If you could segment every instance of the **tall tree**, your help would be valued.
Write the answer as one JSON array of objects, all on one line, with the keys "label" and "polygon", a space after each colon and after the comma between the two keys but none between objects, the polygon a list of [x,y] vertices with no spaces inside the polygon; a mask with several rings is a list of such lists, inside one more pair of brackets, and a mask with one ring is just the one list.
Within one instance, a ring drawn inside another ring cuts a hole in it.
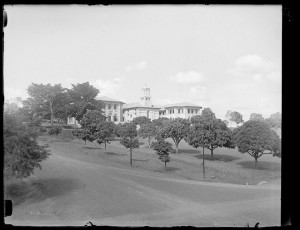
[{"label": "tall tree", "polygon": [[243,118],[242,114],[236,111],[232,111],[228,110],[226,116],[230,122],[231,121],[234,122],[238,125],[244,122],[243,119]]},{"label": "tall tree", "polygon": [[61,84],[57,84],[53,86],[50,84],[45,85],[32,83],[28,88],[27,91],[29,95],[29,98],[23,101],[23,106],[31,111],[31,113],[40,115],[44,117],[50,114],[51,126],[53,126],[53,121],[55,113],[57,110],[65,105],[61,103],[60,99],[60,95],[66,90],[62,88]]},{"label": "tall tree", "polygon": [[275,133],[265,121],[257,120],[250,120],[245,122],[242,126],[236,129],[234,133],[234,139],[238,148],[238,151],[242,153],[247,153],[255,159],[255,164],[257,168],[257,162],[260,157],[268,152],[276,156],[281,157],[281,149],[280,140],[276,133]]},{"label": "tall tree", "polygon": [[6,175],[15,177],[20,178],[25,178],[29,176],[34,173],[35,168],[42,168],[40,163],[48,158],[50,154],[50,151],[47,146],[40,146],[37,141],[38,134],[32,129],[28,126],[22,124],[20,120],[14,115],[4,113],[4,127],[3,131],[4,143],[4,168]]},{"label": "tall tree", "polygon": [[203,161],[203,176],[205,179],[205,160],[204,151],[205,147],[209,147],[210,139],[207,137],[209,137],[209,133],[208,132],[205,128],[204,124],[200,122],[197,123],[192,125],[186,137],[185,138],[185,142],[186,140],[188,144],[197,149],[198,147],[202,147]]},{"label": "tall tree", "polygon": [[105,118],[100,111],[96,110],[90,110],[92,111],[87,111],[85,115],[83,117],[80,122],[82,129],[87,129],[93,136],[96,131],[97,133],[98,127],[101,123],[105,121]]},{"label": "tall tree", "polygon": [[162,138],[172,138],[173,142],[174,141],[176,149],[176,153],[178,153],[178,146],[180,142],[186,135],[189,130],[190,124],[189,120],[181,118],[175,118],[174,120],[170,120],[167,122],[165,122],[163,126],[159,131],[157,135]]},{"label": "tall tree", "polygon": [[150,149],[151,143],[151,139],[155,137],[157,133],[157,130],[154,124],[152,123],[145,123],[147,124],[142,124],[139,130],[138,131],[138,135],[142,137],[143,139],[147,138],[148,140],[148,146]]},{"label": "tall tree", "polygon": [[94,135],[92,135],[92,133],[87,129],[76,129],[72,131],[72,134],[78,138],[83,140],[85,142],[85,146],[86,144],[87,139],[88,141],[93,142],[95,139]]},{"label": "tall tree", "polygon": [[270,117],[265,119],[266,122],[273,128],[277,129],[281,129],[281,113],[277,112],[278,113],[271,114]]},{"label": "tall tree", "polygon": [[102,111],[103,105],[99,100],[96,100],[96,96],[98,95],[99,91],[99,90],[94,87],[87,82],[80,84],[75,84],[77,85],[72,84],[72,88],[68,90],[68,94],[70,98],[71,103],[68,106],[67,115],[73,117],[75,117],[76,120],[80,121],[88,110],[95,110]]},{"label": "tall tree", "polygon": [[132,150],[136,148],[139,148],[139,141],[137,138],[137,133],[136,126],[134,123],[130,122],[131,123],[125,123],[120,127],[119,128],[119,133],[122,138],[122,139],[120,142],[124,147],[130,149],[130,166],[132,166]]},{"label": "tall tree", "polygon": [[258,120],[263,121],[264,119],[262,115],[263,114],[253,113],[250,115],[250,120]]},{"label": "tall tree", "polygon": [[165,170],[167,170],[166,165],[166,163],[170,161],[170,158],[169,153],[173,151],[172,144],[168,142],[161,138],[151,144],[152,148],[156,151],[158,155],[160,160],[165,163]]}]

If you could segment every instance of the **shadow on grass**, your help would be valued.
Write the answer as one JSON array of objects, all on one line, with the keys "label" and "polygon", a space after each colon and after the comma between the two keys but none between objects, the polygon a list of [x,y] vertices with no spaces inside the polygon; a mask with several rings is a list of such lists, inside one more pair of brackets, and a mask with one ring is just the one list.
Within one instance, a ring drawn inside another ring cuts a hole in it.
[{"label": "shadow on grass", "polygon": [[133,159],[131,160],[135,161],[148,162],[149,160],[148,159],[144,160],[140,159]]},{"label": "shadow on grass", "polygon": [[[219,154],[214,154],[214,161],[220,161],[227,162],[237,160],[241,158],[238,157],[231,156]],[[211,155],[209,154],[204,154],[204,160],[212,160]],[[195,155],[195,157],[199,159],[203,159],[203,154],[198,154],[200,155]]]},{"label": "shadow on grass", "polygon": [[166,169],[166,171],[163,165],[161,169],[154,170],[156,171],[154,172],[170,172],[174,171],[179,170],[179,168],[173,167],[168,167],[167,165]]},{"label": "shadow on grass", "polygon": [[253,161],[246,161],[238,162],[243,168],[252,169],[264,170],[275,171],[281,171],[281,164],[276,162],[272,162],[260,161],[258,160],[257,164],[257,168],[256,168],[254,159]]},{"label": "shadow on grass", "polygon": [[85,149],[103,149],[100,147],[91,147],[85,146],[87,147],[83,146]]},{"label": "shadow on grass", "polygon": [[80,188],[84,186],[84,185],[80,183],[73,179],[61,178],[49,178],[45,179],[38,179],[31,182],[18,182],[7,185],[4,189],[5,193],[6,199],[11,199],[14,207],[26,201],[30,201],[30,203],[40,201],[49,198],[51,198],[67,194],[72,191]]},{"label": "shadow on grass", "polygon": [[[200,150],[192,149],[178,149],[178,153],[182,153],[193,154],[198,154],[202,152]],[[176,154],[176,149],[172,149],[174,150],[171,152]]]},{"label": "shadow on grass", "polygon": [[127,154],[120,154],[113,152],[105,152],[107,156],[108,155],[120,156],[124,156]]}]

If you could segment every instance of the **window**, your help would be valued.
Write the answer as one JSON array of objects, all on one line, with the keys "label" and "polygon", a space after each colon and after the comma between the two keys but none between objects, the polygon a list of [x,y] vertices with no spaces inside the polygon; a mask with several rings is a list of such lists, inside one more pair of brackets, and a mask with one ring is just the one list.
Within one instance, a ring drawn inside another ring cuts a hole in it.
[{"label": "window", "polygon": [[115,103],[114,105],[114,109],[116,110],[117,109],[117,105]]},{"label": "window", "polygon": [[108,121],[111,121],[111,116],[108,116]]},{"label": "window", "polygon": [[190,109],[188,109],[188,113],[190,113]]},{"label": "window", "polygon": [[114,116],[114,121],[118,121],[117,116]]},{"label": "window", "polygon": [[180,113],[180,109],[178,109],[178,113]]},{"label": "window", "polygon": [[147,110],[147,118],[149,118],[149,110]]},{"label": "window", "polygon": [[108,109],[111,109],[111,104],[108,104]]}]

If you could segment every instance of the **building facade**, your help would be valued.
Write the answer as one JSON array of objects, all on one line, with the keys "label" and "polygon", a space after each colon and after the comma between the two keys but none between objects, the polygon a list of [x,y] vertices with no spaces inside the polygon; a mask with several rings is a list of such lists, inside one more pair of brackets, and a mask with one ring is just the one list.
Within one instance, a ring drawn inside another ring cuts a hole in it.
[{"label": "building facade", "polygon": [[105,116],[107,121],[111,121],[115,123],[118,123],[123,121],[123,104],[125,104],[124,102],[107,97],[103,96],[96,99],[99,100],[104,104],[103,113],[104,117]]},{"label": "building facade", "polygon": [[197,115],[201,115],[201,111],[202,107],[191,103],[185,102],[181,103],[179,103],[168,105],[167,105],[161,108],[159,112],[160,116],[161,117],[165,117],[170,119],[181,118],[189,119],[194,116]]}]

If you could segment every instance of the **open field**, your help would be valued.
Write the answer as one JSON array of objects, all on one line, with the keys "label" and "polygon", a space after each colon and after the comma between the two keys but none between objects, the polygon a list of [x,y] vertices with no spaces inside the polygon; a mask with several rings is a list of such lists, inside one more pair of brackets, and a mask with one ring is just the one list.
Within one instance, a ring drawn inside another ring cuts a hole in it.
[{"label": "open field", "polygon": [[263,226],[280,224],[280,180],[281,168],[280,160],[269,155],[263,156],[259,159],[259,168],[254,170],[254,159],[248,155],[240,154],[235,150],[219,149],[215,150],[215,161],[211,161],[209,152],[205,155],[206,173],[206,179],[202,175],[202,154],[200,150],[195,150],[182,141],[179,146],[180,150],[178,154],[171,154],[171,161],[167,165],[167,171],[165,171],[162,163],[152,149],[148,149],[146,143],[133,152],[133,167],[129,167],[129,151],[115,141],[108,145],[106,150],[101,146],[95,143],[89,143],[85,146],[82,140],[74,139],[70,134],[71,130],[64,130],[62,134],[55,138],[46,135],[39,138],[41,144],[49,143],[52,153],[48,160],[42,163],[42,170],[36,170],[34,175],[20,183],[16,180],[5,181],[5,199],[12,199],[14,206],[13,215],[5,219],[7,223],[18,225],[83,225],[90,221],[95,225],[164,226],[184,225],[203,226],[244,226],[248,223],[252,226],[258,222]]}]

